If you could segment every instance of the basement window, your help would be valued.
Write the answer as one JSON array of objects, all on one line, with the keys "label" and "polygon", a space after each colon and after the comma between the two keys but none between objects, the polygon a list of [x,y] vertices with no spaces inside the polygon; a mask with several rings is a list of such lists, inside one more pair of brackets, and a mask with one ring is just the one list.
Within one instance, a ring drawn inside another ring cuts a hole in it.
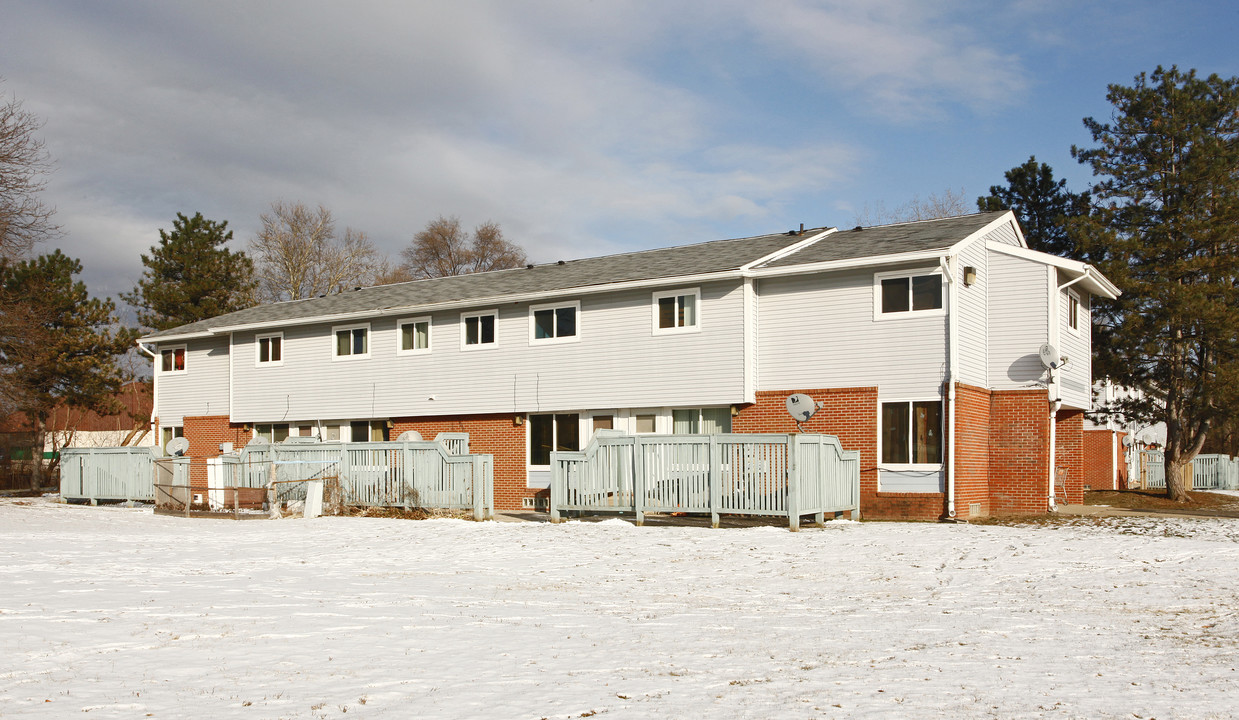
[{"label": "basement window", "polygon": [[943,416],[941,400],[882,402],[881,407],[881,458],[883,466],[898,465],[941,465],[943,455]]}]

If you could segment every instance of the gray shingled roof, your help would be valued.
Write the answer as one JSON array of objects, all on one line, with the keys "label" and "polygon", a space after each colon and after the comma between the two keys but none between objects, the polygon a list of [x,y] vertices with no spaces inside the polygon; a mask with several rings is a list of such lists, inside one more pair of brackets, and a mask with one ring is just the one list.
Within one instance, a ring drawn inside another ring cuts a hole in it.
[{"label": "gray shingled roof", "polygon": [[780,267],[918,252],[945,250],[1002,216],[1006,211],[981,213],[949,218],[837,231],[804,249],[758,266],[762,268]]},{"label": "gray shingled roof", "polygon": [[[370,287],[316,298],[262,305],[144,336],[149,339],[204,333],[218,328],[267,323],[275,324],[332,316],[403,309],[414,311],[420,306],[498,298],[603,285],[733,271],[822,232],[821,228],[794,234],[784,233],[719,241],[578,260],[515,269]],[[981,213],[962,217],[838,231],[805,248],[761,266],[773,268],[949,248],[1003,213]]]},{"label": "gray shingled roof", "polygon": [[316,298],[262,305],[148,335],[147,339],[207,332],[216,328],[257,323],[281,322],[359,312],[418,307],[427,305],[587,287],[598,285],[720,272],[735,270],[806,238],[811,231],[803,235],[777,234],[719,241],[593,258],[575,260],[523,268],[370,287]]}]

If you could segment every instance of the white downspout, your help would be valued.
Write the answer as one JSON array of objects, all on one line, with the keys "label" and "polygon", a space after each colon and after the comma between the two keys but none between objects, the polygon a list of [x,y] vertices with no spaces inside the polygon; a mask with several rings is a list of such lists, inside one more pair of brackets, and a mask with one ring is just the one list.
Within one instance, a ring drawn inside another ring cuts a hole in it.
[{"label": "white downspout", "polygon": [[149,419],[151,430],[155,435],[154,441],[157,447],[163,447],[160,445],[159,428],[156,423],[158,408],[158,369],[156,362],[159,356],[153,351],[140,341],[134,341],[138,348],[152,358],[152,410]]},{"label": "white downspout", "polygon": [[940,267],[948,282],[946,318],[948,338],[947,401],[947,456],[945,466],[947,485],[948,518],[956,518],[955,469],[956,422],[957,339],[957,323],[954,317],[957,301],[957,283],[949,256],[941,256]]}]

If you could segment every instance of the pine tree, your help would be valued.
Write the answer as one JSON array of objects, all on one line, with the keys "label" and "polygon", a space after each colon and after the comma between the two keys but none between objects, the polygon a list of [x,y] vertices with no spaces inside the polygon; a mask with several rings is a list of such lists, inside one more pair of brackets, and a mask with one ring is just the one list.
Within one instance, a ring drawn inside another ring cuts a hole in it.
[{"label": "pine tree", "polygon": [[1239,244],[1235,230],[1239,225],[1239,80],[1159,68],[1150,76],[1140,73],[1132,87],[1111,85],[1107,97],[1116,109],[1111,123],[1084,120],[1098,147],[1071,150],[1101,180],[1092,188],[1096,202],[1092,216],[1072,224],[1073,237],[1099,258],[1100,268],[1124,293],[1116,302],[1098,303],[1097,369],[1121,384],[1141,389],[1146,395],[1142,404],[1124,409],[1131,418],[1148,422],[1164,419],[1167,429],[1165,464],[1168,497],[1175,500],[1188,499],[1184,476],[1212,428],[1239,404]]},{"label": "pine tree", "polygon": [[134,291],[120,296],[138,311],[138,320],[141,325],[157,330],[167,329],[228,313],[254,305],[255,284],[253,263],[242,251],[232,252],[226,246],[234,234],[227,229],[227,221],[217,222],[206,219],[198,212],[191,219],[178,212],[171,233],[160,228],[160,244],[141,256],[145,269]]},{"label": "pine tree", "polygon": [[977,206],[980,211],[1014,210],[1030,248],[1065,257],[1081,259],[1080,250],[1068,234],[1067,227],[1069,218],[1088,214],[1089,193],[1075,194],[1067,189],[1065,179],[1055,180],[1050,166],[1036,161],[1035,156],[1031,156],[1027,162],[1011,169],[1004,174],[1008,186],[990,186],[988,196],[977,198]]},{"label": "pine tree", "polygon": [[[57,251],[18,263],[0,260],[0,308],[20,308],[26,321],[22,334],[0,333],[0,369],[19,390],[15,399],[16,410],[22,412],[39,439],[35,457],[41,457],[42,445],[51,411],[59,404],[106,413],[116,410],[114,396],[124,378],[117,360],[132,347],[137,332],[117,327],[113,301],[90,298],[85,284],[73,278],[83,270],[80,262]],[[37,491],[42,482],[42,463],[35,462],[30,486]]]}]

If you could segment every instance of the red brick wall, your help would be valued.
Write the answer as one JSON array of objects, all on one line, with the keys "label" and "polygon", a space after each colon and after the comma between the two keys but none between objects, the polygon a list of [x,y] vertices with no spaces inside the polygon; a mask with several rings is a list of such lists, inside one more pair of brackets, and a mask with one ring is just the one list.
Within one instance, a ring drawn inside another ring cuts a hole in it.
[{"label": "red brick wall", "polygon": [[[1083,431],[1084,484],[1093,490],[1119,490],[1114,471],[1114,462],[1116,435],[1113,431],[1106,429],[1088,429]],[[1118,465],[1122,465],[1120,452]]]},{"label": "red brick wall", "polygon": [[1049,408],[1047,392],[1043,389],[995,391],[991,394],[989,481],[989,509],[993,514],[1042,513],[1048,510],[1049,470]]},{"label": "red brick wall", "polygon": [[1060,482],[1056,494],[1058,503],[1083,504],[1084,466],[1083,423],[1084,410],[1061,410],[1057,413],[1056,424],[1055,453],[1056,472]]},{"label": "red brick wall", "polygon": [[867,519],[901,519],[936,520],[944,514],[944,495],[940,493],[878,493],[877,453],[878,390],[875,386],[837,389],[810,389],[767,391],[757,393],[756,403],[742,407],[732,423],[732,431],[740,433],[753,432],[788,433],[797,431],[796,425],[787,412],[785,402],[788,395],[797,392],[806,394],[825,405],[802,427],[805,432],[830,434],[838,437],[843,449],[860,451],[861,513]]},{"label": "red brick wall", "polygon": [[980,504],[980,511],[976,517],[991,515],[989,486],[990,480],[991,392],[985,389],[968,385],[957,384],[955,406],[957,416],[955,446],[955,473],[956,517],[963,519],[974,517],[971,511],[971,505]]},{"label": "red brick wall", "polygon": [[243,425],[230,423],[228,416],[196,416],[183,418],[183,435],[189,442],[189,449],[187,453],[191,458],[191,486],[205,489],[207,485],[206,464],[198,459],[220,456],[221,452],[219,447],[221,443],[232,442],[235,449],[239,449],[251,439],[251,433],[245,430]]},{"label": "red brick wall", "polygon": [[409,430],[418,431],[425,440],[432,440],[441,432],[468,432],[471,452],[492,454],[494,458],[495,510],[522,510],[522,498],[531,497],[548,498],[548,490],[535,490],[526,488],[526,430],[524,426],[515,424],[515,414],[494,414],[488,415],[419,417],[393,418],[392,439]]}]

